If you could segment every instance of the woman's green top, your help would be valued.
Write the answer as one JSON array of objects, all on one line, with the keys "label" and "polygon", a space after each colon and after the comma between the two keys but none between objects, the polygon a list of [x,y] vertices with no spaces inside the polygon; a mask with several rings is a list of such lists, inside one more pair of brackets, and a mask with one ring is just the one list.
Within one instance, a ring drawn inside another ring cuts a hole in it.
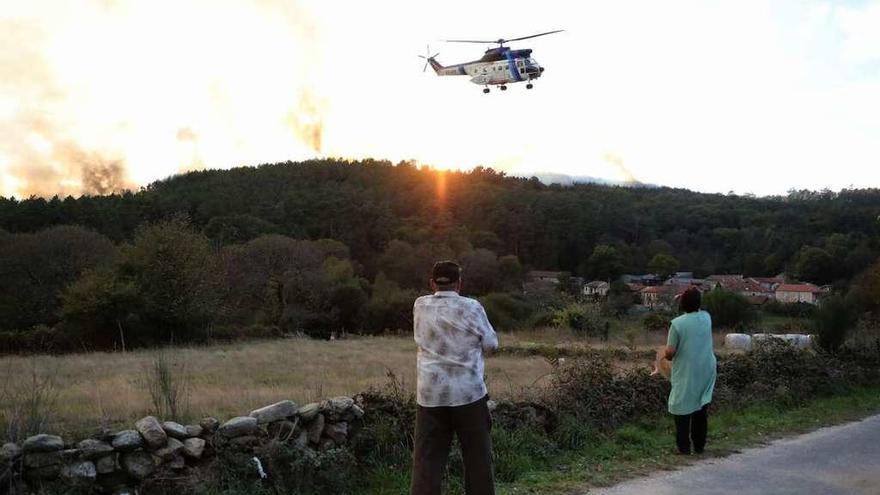
[{"label": "woman's green top", "polygon": [[671,414],[678,415],[691,414],[711,402],[716,378],[716,360],[713,350],[711,316],[703,310],[684,314],[672,320],[666,344],[676,350],[672,364],[671,383],[672,387],[668,401],[668,409]]}]

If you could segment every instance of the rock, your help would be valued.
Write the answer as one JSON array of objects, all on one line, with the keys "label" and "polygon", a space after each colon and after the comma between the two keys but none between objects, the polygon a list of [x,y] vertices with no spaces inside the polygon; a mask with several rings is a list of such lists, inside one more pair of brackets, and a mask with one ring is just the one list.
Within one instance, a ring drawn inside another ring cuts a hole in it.
[{"label": "rock", "polygon": [[306,405],[298,409],[298,414],[302,421],[309,422],[313,420],[317,415],[320,411],[321,407],[321,403],[314,402]]},{"label": "rock", "polygon": [[199,425],[205,432],[210,433],[216,431],[220,425],[219,421],[215,418],[211,417],[207,417],[200,420]]},{"label": "rock", "polygon": [[110,443],[117,433],[117,431],[111,429],[106,427],[97,428],[91,438],[101,440],[107,443]]},{"label": "rock", "polygon": [[37,434],[39,435],[32,436],[25,440],[22,447],[24,453],[28,453],[49,452],[61,450],[65,447],[62,438],[58,436],[45,434]]},{"label": "rock", "polygon": [[98,474],[107,474],[111,473],[115,471],[117,466],[117,457],[116,453],[99,458],[95,462],[96,470]]},{"label": "rock", "polygon": [[136,422],[135,429],[140,433],[148,447],[152,449],[157,449],[163,447],[167,442],[168,437],[158,420],[152,416],[147,416]]},{"label": "rock", "polygon": [[496,401],[489,399],[487,402],[487,408],[490,413],[497,409],[498,405]]},{"label": "rock", "polygon": [[138,432],[133,430],[125,430],[118,433],[113,439],[111,444],[114,449],[124,452],[131,451],[143,446],[144,440]]},{"label": "rock", "polygon": [[360,419],[365,413],[363,409],[359,406],[357,404],[353,404],[349,410],[347,414],[350,422],[353,419]]},{"label": "rock", "polygon": [[284,441],[290,438],[294,435],[297,425],[293,422],[284,420],[271,423],[267,426],[267,430],[270,436]]},{"label": "rock", "polygon": [[121,455],[121,466],[130,475],[138,479],[143,479],[150,475],[155,469],[156,465],[151,454],[144,451],[136,451]]},{"label": "rock", "polygon": [[128,487],[123,487],[125,488],[120,488],[114,491],[112,495],[136,495],[139,493],[136,489]]},{"label": "rock", "polygon": [[177,422],[167,421],[162,423],[162,428],[168,436],[179,439],[183,439],[188,437],[187,428]]},{"label": "rock", "polygon": [[321,404],[321,412],[329,419],[333,422],[340,420],[349,410],[354,404],[354,400],[348,397],[341,396],[339,397],[332,398]]},{"label": "rock", "polygon": [[56,464],[38,468],[34,468],[27,470],[26,475],[27,478],[46,480],[57,478],[60,474],[61,468],[61,464]]},{"label": "rock", "polygon": [[13,461],[22,455],[22,449],[15,444],[10,442],[3,445],[0,449],[0,461]]},{"label": "rock", "polygon": [[86,460],[93,460],[105,456],[114,450],[112,446],[102,441],[93,439],[85,439],[78,444],[77,446],[80,451],[81,457]]},{"label": "rock", "polygon": [[219,433],[228,438],[232,438],[249,435],[256,435],[259,431],[257,419],[249,416],[244,416],[231,419],[219,427]]},{"label": "rock", "polygon": [[189,457],[197,459],[201,458],[206,444],[205,440],[198,438],[189,438],[184,441],[184,445],[183,454]]},{"label": "rock", "polygon": [[309,441],[313,444],[317,444],[320,440],[325,424],[325,420],[324,415],[319,413],[307,428]]},{"label": "rock", "polygon": [[204,429],[199,425],[188,425],[184,428],[186,429],[186,434],[188,438],[196,437],[200,437],[204,434]]},{"label": "rock", "polygon": [[61,476],[71,482],[78,483],[89,483],[95,481],[97,474],[96,467],[91,461],[78,461],[71,464],[64,465],[61,469],[60,474]]},{"label": "rock", "polygon": [[178,439],[171,437],[167,439],[166,446],[153,452],[154,455],[165,462],[171,461],[176,456],[184,449],[184,444]]},{"label": "rock", "polygon": [[295,416],[297,412],[297,406],[292,400],[285,400],[266,406],[262,408],[251,411],[250,416],[256,418],[259,424],[264,424],[284,419],[290,417]]},{"label": "rock", "polygon": [[182,456],[178,454],[168,463],[168,467],[173,470],[180,470],[186,468],[185,460]]},{"label": "rock", "polygon": [[308,447],[309,437],[308,432],[302,429],[293,444],[295,448],[300,449],[304,449]]},{"label": "rock", "polygon": [[56,451],[54,452],[45,452],[27,453],[24,457],[24,464],[27,468],[34,469],[41,468],[53,465],[59,465],[62,461],[62,456],[61,451]]},{"label": "rock", "polygon": [[348,423],[344,422],[339,422],[326,425],[323,434],[333,440],[337,445],[341,445],[346,442],[348,433]]},{"label": "rock", "polygon": [[318,446],[318,450],[322,452],[329,450],[335,447],[336,445],[334,441],[332,439],[328,438],[323,438]]},{"label": "rock", "polygon": [[248,435],[240,436],[232,439],[230,442],[233,446],[241,448],[252,448],[258,446],[260,443],[260,438],[256,436]]}]

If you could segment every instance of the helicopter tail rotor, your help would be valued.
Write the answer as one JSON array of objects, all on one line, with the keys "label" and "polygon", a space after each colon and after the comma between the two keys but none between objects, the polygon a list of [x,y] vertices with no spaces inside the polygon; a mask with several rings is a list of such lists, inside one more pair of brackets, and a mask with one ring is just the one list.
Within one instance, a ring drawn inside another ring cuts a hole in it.
[{"label": "helicopter tail rotor", "polygon": [[439,52],[432,55],[430,55],[430,49],[429,45],[426,45],[426,55],[419,55],[419,57],[425,59],[425,63],[423,68],[423,72],[425,72],[429,64],[436,69],[435,64],[440,65],[434,60],[439,54]]}]

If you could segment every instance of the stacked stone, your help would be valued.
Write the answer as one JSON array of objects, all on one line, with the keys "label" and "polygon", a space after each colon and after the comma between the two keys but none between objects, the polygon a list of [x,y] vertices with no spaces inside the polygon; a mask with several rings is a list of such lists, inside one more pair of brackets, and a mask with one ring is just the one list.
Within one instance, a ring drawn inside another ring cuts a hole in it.
[{"label": "stacked stone", "polygon": [[326,450],[346,444],[353,433],[353,427],[364,414],[363,408],[350,397],[337,397],[325,401],[308,404],[300,408],[293,401],[285,400],[253,411],[247,416],[235,417],[222,424],[216,418],[205,418],[196,425],[183,425],[170,421],[160,422],[156,417],[148,416],[136,422],[134,429],[115,432],[104,431],[75,445],[67,445],[60,436],[42,434],[29,437],[20,447],[12,443],[0,447],[0,482],[7,482],[24,477],[28,484],[59,480],[66,485],[100,485],[104,490],[122,493],[162,470],[179,472],[203,457],[209,449],[230,448],[251,451],[268,441],[278,441],[301,449]]},{"label": "stacked stone", "polygon": [[187,458],[194,460],[201,458],[207,442],[203,437],[210,432],[201,425],[184,426],[173,422],[160,423],[155,417],[149,416],[137,421],[135,429],[116,432],[103,431],[94,438],[88,438],[74,445],[65,444],[60,436],[41,434],[27,438],[20,448],[13,444],[5,444],[0,451],[0,467],[10,466],[10,470],[2,469],[10,477],[17,473],[12,469],[20,459],[25,481],[36,484],[47,481],[60,480],[69,485],[87,486],[97,482],[107,489],[121,489],[145,479],[162,465],[177,471],[185,467]]}]

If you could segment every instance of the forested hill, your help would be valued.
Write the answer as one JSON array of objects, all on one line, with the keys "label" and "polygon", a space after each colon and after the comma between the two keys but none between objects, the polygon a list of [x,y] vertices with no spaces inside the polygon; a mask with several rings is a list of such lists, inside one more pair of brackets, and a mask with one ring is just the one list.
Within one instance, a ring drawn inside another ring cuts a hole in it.
[{"label": "forested hill", "polygon": [[525,267],[566,270],[583,276],[608,278],[620,273],[675,267],[702,275],[714,273],[743,273],[755,276],[776,274],[785,270],[821,284],[852,277],[880,254],[880,190],[845,190],[839,193],[799,191],[784,197],[761,198],[701,193],[669,188],[636,188],[581,184],[572,186],[544,185],[536,179],[512,178],[482,167],[469,172],[440,172],[404,163],[396,165],[381,161],[320,160],[188,173],[151,184],[139,192],[112,196],[20,200],[0,198],[0,227],[10,233],[39,231],[53,225],[76,224],[91,228],[118,242],[130,240],[139,225],[185,213],[194,225],[219,244],[241,243],[268,232],[304,239],[333,238],[346,244],[368,278],[377,274],[384,259],[426,258],[484,249],[500,256],[514,253]]}]

